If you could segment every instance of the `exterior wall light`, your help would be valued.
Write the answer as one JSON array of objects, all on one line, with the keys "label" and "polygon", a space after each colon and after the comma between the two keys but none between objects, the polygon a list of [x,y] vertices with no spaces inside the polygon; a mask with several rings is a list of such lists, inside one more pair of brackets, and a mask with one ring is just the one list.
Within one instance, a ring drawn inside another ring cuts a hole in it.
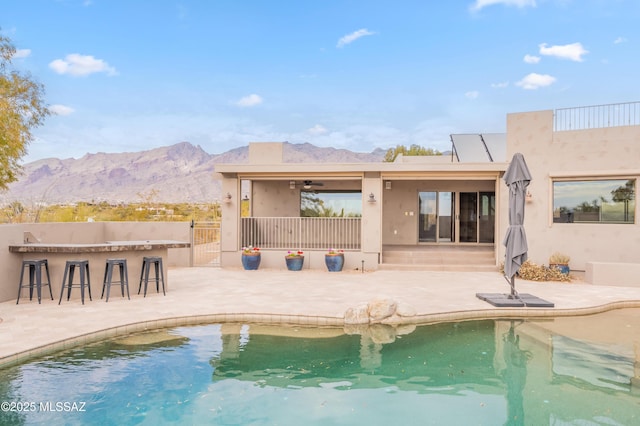
[{"label": "exterior wall light", "polygon": [[291,189],[295,189],[295,181],[293,180],[292,179],[289,183],[289,188]]},{"label": "exterior wall light", "polygon": [[231,203],[232,196],[228,191],[224,198],[224,202],[228,204],[229,203]]},{"label": "exterior wall light", "polygon": [[370,192],[368,202],[371,203],[375,203],[377,201],[374,194]]}]

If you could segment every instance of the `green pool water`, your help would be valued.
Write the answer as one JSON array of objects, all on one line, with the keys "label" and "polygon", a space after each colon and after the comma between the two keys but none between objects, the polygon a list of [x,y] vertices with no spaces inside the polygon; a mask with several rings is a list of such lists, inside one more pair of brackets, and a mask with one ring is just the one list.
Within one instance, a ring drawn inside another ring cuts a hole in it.
[{"label": "green pool water", "polygon": [[0,425],[40,424],[53,425],[157,425],[161,424],[214,425],[640,425],[640,313],[633,309],[610,314],[540,321],[483,320],[397,328],[382,326],[356,330],[319,329],[233,324],[178,327],[93,344],[0,370]]}]

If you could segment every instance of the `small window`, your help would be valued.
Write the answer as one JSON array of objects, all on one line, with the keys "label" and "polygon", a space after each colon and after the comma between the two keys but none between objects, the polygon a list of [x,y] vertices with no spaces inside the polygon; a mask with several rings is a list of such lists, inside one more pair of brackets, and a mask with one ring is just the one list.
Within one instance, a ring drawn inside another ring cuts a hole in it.
[{"label": "small window", "polygon": [[362,195],[360,191],[301,191],[301,217],[361,217],[362,211]]},{"label": "small window", "polygon": [[553,223],[635,223],[635,179],[629,180],[596,180],[574,181],[553,181]]}]

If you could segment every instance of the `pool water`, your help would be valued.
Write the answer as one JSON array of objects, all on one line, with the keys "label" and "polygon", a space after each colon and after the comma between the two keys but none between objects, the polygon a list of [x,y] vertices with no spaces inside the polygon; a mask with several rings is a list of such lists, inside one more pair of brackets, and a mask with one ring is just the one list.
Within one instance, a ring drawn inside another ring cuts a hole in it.
[{"label": "pool water", "polygon": [[119,338],[70,350],[10,368],[0,369],[0,401],[5,403],[0,414],[0,424],[141,425],[178,424],[203,425],[509,425],[583,424],[640,425],[640,312],[636,309],[594,316],[540,321],[490,320],[446,323],[397,329],[383,325],[357,331],[361,334],[346,334],[344,330],[233,324],[187,326]]}]

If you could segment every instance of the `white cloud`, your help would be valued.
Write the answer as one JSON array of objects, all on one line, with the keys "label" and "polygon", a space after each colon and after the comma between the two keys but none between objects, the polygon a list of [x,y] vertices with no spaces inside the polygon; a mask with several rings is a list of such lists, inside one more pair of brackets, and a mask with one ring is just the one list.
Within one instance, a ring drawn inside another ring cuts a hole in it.
[{"label": "white cloud", "polygon": [[590,52],[584,49],[580,42],[564,45],[556,45],[548,47],[546,43],[540,44],[539,47],[539,53],[542,55],[553,56],[562,59],[566,59],[578,62],[582,62],[582,56]]},{"label": "white cloud", "polygon": [[19,59],[28,57],[31,53],[31,50],[29,49],[16,49],[16,50],[13,56],[13,59]]},{"label": "white cloud", "polygon": [[314,135],[320,135],[324,134],[328,132],[328,129],[321,125],[317,124],[312,127],[308,129],[308,132]]},{"label": "white cloud", "polygon": [[478,11],[485,7],[496,5],[514,6],[519,8],[530,7],[536,7],[536,0],[476,0],[474,4],[469,8],[473,11]]},{"label": "white cloud", "polygon": [[493,88],[504,88],[508,87],[509,83],[508,81],[506,82],[492,83],[491,86]]},{"label": "white cloud", "polygon": [[59,74],[68,74],[74,76],[86,76],[95,73],[103,72],[110,76],[117,75],[117,71],[107,63],[101,59],[97,59],[90,55],[70,54],[63,59],[56,59],[49,64],[50,68]]},{"label": "white cloud", "polygon": [[537,56],[527,54],[527,55],[524,56],[523,60],[525,63],[532,64],[536,64],[540,62],[541,58]]},{"label": "white cloud", "polygon": [[622,37],[618,37],[614,40],[614,44],[618,44],[627,42],[628,40],[626,38]]},{"label": "white cloud", "polygon": [[359,29],[359,30],[344,36],[340,38],[337,44],[337,48],[341,48],[349,44],[362,37],[367,36],[374,35],[375,33],[370,31],[366,29]]},{"label": "white cloud", "polygon": [[465,93],[465,97],[469,99],[475,99],[479,97],[479,92],[477,91],[470,91]]},{"label": "white cloud", "polygon": [[263,98],[256,94],[250,94],[250,95],[243,97],[236,102],[237,107],[238,106],[245,107],[252,107],[260,104],[263,103]]},{"label": "white cloud", "polygon": [[76,111],[72,108],[64,105],[57,104],[56,104],[49,106],[49,109],[53,114],[62,116],[66,116],[71,114]]},{"label": "white cloud", "polygon": [[531,73],[526,76],[520,81],[515,84],[527,90],[535,90],[541,87],[545,87],[550,85],[557,81],[555,77],[548,75],[543,75],[535,73]]}]

